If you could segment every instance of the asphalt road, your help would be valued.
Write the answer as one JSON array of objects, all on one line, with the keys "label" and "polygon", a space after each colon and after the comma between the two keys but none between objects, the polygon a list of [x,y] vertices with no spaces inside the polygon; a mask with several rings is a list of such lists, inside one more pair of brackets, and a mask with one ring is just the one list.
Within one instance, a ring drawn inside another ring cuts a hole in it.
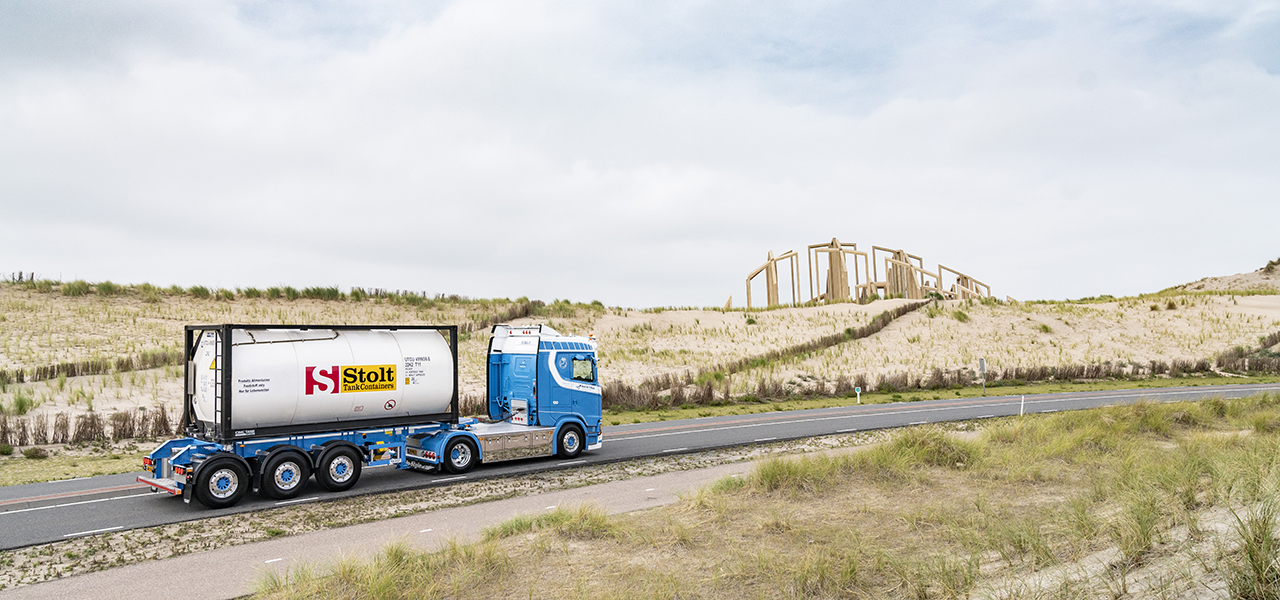
[{"label": "asphalt road", "polygon": [[[359,495],[411,489],[427,489],[459,481],[497,477],[672,454],[793,439],[931,423],[1017,415],[1022,410],[1029,414],[1083,409],[1145,400],[1155,402],[1194,401],[1215,397],[1236,398],[1267,391],[1280,391],[1280,384],[1252,384],[1033,395],[1011,396],[948,399],[737,415],[605,427],[605,446],[571,461],[544,458],[482,465],[465,475],[439,475],[388,468],[365,469],[358,486],[345,493],[323,493],[313,481],[299,498],[282,502],[250,495],[233,508],[209,511],[196,503],[186,504],[179,498],[132,485],[135,473],[0,488],[0,511],[6,504],[13,509],[0,512],[0,549],[9,549],[89,535],[267,509],[287,505]],[[35,499],[28,508],[17,508],[25,499]]]}]

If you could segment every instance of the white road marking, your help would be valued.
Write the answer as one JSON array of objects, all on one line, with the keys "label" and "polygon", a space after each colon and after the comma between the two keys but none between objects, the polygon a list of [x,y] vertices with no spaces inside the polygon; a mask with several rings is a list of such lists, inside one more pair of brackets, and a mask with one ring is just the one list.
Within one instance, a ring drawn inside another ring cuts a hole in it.
[{"label": "white road marking", "polygon": [[274,503],[278,506],[283,505],[303,502],[315,500],[319,500],[319,497],[308,497],[310,498],[305,498],[289,500]]},{"label": "white road marking", "polygon": [[576,460],[563,462],[558,463],[558,466],[562,466],[569,465],[585,463],[586,462],[585,458],[580,460]]},{"label": "white road marking", "polygon": [[679,448],[676,448],[664,450],[663,449],[662,453],[666,453],[677,452],[681,451],[688,450],[688,447],[683,447]]},{"label": "white road marking", "polygon": [[980,419],[994,418],[996,416],[992,414],[987,414],[989,415],[982,415],[975,418]]},{"label": "white road marking", "polygon": [[834,433],[843,433],[861,431],[860,429],[856,428],[851,428],[847,429],[838,430]]},{"label": "white road marking", "polygon": [[123,529],[123,526],[115,526],[112,527],[87,531],[75,533],[66,534],[62,537],[66,538],[77,537]]},{"label": "white road marking", "polygon": [[778,439],[775,437],[765,437],[767,438],[763,438],[755,439],[754,442],[761,442],[774,440]]},{"label": "white road marking", "polygon": [[906,425],[910,426],[919,425],[928,423],[928,421],[914,421],[916,422],[911,422]]},{"label": "white road marking", "polygon": [[650,492],[655,490],[655,488],[649,488],[643,491],[647,492]]},{"label": "white road marking", "polygon": [[153,493],[149,491],[144,493],[125,496],[120,496],[60,504],[47,506],[18,509],[0,512],[1,515],[15,514],[34,511],[73,506],[130,498],[145,497],[154,497]]},{"label": "white road marking", "polygon": [[422,530],[421,529],[419,533],[424,533],[431,532],[434,530],[430,528],[427,529]]},{"label": "white road marking", "polygon": [[459,480],[467,477],[464,475],[459,475],[458,476],[448,477],[434,480],[430,483],[438,483]]},{"label": "white road marking", "polygon": [[265,564],[268,564],[281,561],[284,559],[282,558],[274,558],[276,559],[272,559],[264,561]]},{"label": "white road marking", "polygon": [[544,509],[546,510],[553,510],[557,508],[556,504],[552,506],[549,506]]},{"label": "white road marking", "polygon": [[1058,409],[1047,409],[1039,412],[1043,413],[1051,413],[1058,412]]}]

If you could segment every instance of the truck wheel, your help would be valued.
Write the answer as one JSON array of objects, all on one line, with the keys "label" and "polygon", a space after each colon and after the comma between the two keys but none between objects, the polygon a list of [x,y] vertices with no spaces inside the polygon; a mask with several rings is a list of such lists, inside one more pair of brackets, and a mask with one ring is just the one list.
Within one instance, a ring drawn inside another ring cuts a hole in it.
[{"label": "truck wheel", "polygon": [[331,492],[338,492],[347,490],[355,485],[361,475],[362,462],[356,451],[348,446],[340,446],[324,454],[315,474],[317,482],[324,490]]},{"label": "truck wheel", "polygon": [[569,424],[562,427],[557,440],[557,453],[560,458],[569,459],[575,458],[582,452],[585,440],[580,428],[576,425]]},{"label": "truck wheel", "polygon": [[443,457],[444,469],[450,473],[459,474],[469,471],[476,461],[477,457],[477,452],[474,444],[467,437],[458,437],[451,441],[446,448]]},{"label": "truck wheel", "polygon": [[199,502],[208,508],[215,509],[230,507],[242,499],[248,489],[249,479],[247,470],[237,461],[229,459],[216,459],[210,464],[206,464],[195,482],[194,495]]},{"label": "truck wheel", "polygon": [[310,476],[309,461],[298,454],[293,452],[283,452],[268,460],[262,472],[262,485],[261,490],[268,496],[274,499],[288,499],[298,496],[303,490],[307,480]]}]

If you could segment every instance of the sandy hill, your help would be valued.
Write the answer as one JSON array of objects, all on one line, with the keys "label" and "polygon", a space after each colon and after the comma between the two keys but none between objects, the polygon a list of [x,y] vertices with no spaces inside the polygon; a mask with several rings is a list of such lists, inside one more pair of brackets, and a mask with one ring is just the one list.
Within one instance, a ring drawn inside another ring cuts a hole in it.
[{"label": "sandy hill", "polygon": [[[517,301],[348,296],[329,298],[248,297],[234,292],[197,298],[188,293],[87,292],[74,295],[12,283],[0,285],[0,369],[12,373],[65,362],[136,357],[149,352],[175,352],[183,324],[205,322],[268,322],[356,324],[459,324],[475,329],[460,340],[460,377],[463,396],[477,402],[483,395],[484,358],[489,322],[547,323],[564,333],[595,334],[600,343],[602,380],[636,385],[659,376],[714,370],[730,362],[784,349],[870,323],[876,315],[910,303],[904,300],[765,310],[636,310],[561,302],[546,304]],[[935,371],[974,369],[983,356],[992,369],[1073,365],[1144,365],[1154,361],[1210,359],[1234,346],[1256,346],[1260,337],[1280,331],[1280,294],[1217,294],[1207,278],[1201,290],[1169,289],[1157,295],[1100,301],[1018,303],[945,301],[910,312],[872,336],[762,364],[729,377],[732,394],[752,394],[762,379],[794,385],[859,377],[872,384],[884,376],[923,378]],[[163,405],[175,410],[180,402],[181,367],[174,361],[169,367],[9,384],[0,393],[0,407],[12,415],[19,395],[41,412],[127,409]],[[1266,283],[1274,274],[1261,272],[1239,276]]]},{"label": "sandy hill", "polygon": [[1218,277],[1207,277],[1194,282],[1170,288],[1170,290],[1189,291],[1267,291],[1273,294],[1280,293],[1280,257],[1254,272]]}]

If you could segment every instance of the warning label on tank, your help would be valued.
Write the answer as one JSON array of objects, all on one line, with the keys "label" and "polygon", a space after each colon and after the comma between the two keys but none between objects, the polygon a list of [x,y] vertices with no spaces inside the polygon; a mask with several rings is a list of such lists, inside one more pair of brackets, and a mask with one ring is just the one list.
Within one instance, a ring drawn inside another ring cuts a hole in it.
[{"label": "warning label on tank", "polygon": [[397,389],[397,366],[393,364],[382,365],[336,366],[326,367],[306,366],[305,371],[305,395],[312,395],[316,393],[340,393],[386,391],[393,391]]}]

